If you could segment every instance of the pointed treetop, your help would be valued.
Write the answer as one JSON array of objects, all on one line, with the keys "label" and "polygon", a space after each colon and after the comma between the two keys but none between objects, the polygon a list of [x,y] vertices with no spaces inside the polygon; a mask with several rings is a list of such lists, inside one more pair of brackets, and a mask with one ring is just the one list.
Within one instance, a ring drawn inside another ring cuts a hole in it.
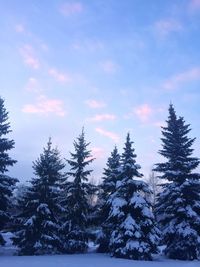
[{"label": "pointed treetop", "polygon": [[126,139],[124,150],[124,151],[122,154],[122,166],[124,175],[129,179],[131,178],[132,180],[133,176],[138,177],[142,177],[143,175],[137,171],[141,168],[140,165],[136,164],[136,158],[135,149],[131,146],[133,145],[133,141],[131,141],[130,137],[130,133],[128,133]]}]

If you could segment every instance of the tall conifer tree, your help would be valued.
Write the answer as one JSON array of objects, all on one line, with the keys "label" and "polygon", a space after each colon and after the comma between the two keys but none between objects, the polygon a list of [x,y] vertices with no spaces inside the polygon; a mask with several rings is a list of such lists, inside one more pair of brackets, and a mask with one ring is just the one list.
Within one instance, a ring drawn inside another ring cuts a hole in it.
[{"label": "tall conifer tree", "polygon": [[112,224],[108,221],[108,217],[110,212],[111,205],[109,199],[112,194],[116,191],[116,187],[117,181],[121,179],[121,175],[120,177],[121,172],[120,167],[121,165],[120,160],[120,156],[118,152],[116,145],[115,147],[107,161],[106,166],[104,169],[103,175],[104,175],[102,179],[103,181],[101,185],[100,186],[98,206],[98,210],[99,220],[102,227],[102,229],[98,237],[97,243],[98,241],[99,245],[99,246],[97,251],[101,253],[109,252],[109,245],[111,234],[112,228]]},{"label": "tall conifer tree", "polygon": [[111,237],[110,246],[111,252],[114,257],[127,258],[137,260],[152,260],[152,253],[157,252],[158,231],[154,219],[149,201],[145,198],[145,194],[150,192],[147,183],[137,180],[143,176],[139,171],[140,167],[136,162],[136,155],[132,146],[133,142],[130,140],[130,136],[128,133],[126,140],[124,151],[122,155],[122,180],[117,182],[116,192],[110,197],[111,205],[111,209],[108,220],[113,223],[113,229]]},{"label": "tall conifer tree", "polygon": [[183,117],[177,117],[173,105],[169,105],[169,115],[166,127],[162,127],[162,148],[159,152],[166,160],[165,162],[156,164],[155,171],[156,171],[162,174],[158,177],[164,180],[163,187],[163,192],[160,193],[158,197],[158,203],[156,208],[157,218],[163,233],[163,241],[166,245],[166,249],[165,252],[168,257],[178,259],[186,260],[200,259],[200,175],[193,172],[196,169],[200,162],[198,158],[192,156],[193,152],[192,146],[196,138],[187,137],[191,129],[189,124],[185,124]]},{"label": "tall conifer tree", "polygon": [[[11,204],[10,201],[10,197],[11,197],[16,184],[18,180],[14,178],[9,177],[9,176],[5,174],[8,172],[8,167],[13,166],[17,161],[12,159],[7,152],[14,148],[14,140],[9,140],[8,138],[4,137],[11,132],[10,128],[10,124],[8,121],[8,113],[5,108],[4,105],[4,101],[0,96],[0,231],[4,229],[4,228],[7,222],[8,223],[11,218],[11,214],[9,214],[9,209]],[[5,244],[5,240],[3,238],[1,234],[0,235],[0,245],[4,245]]]},{"label": "tall conifer tree", "polygon": [[62,171],[65,166],[60,157],[60,153],[56,148],[52,148],[51,140],[49,139],[47,146],[37,160],[33,163],[33,167],[35,176],[31,181],[31,185],[27,189],[24,195],[18,200],[20,213],[17,216],[17,223],[15,235],[13,239],[14,244],[18,247],[18,251],[19,255],[29,255],[52,254],[63,252],[63,247],[59,235],[60,222],[59,221],[60,214],[63,210],[58,201],[60,190],[59,185],[63,175]]},{"label": "tall conifer tree", "polygon": [[65,186],[63,193],[64,197],[62,203],[66,210],[65,214],[62,220],[63,222],[62,232],[64,237],[64,244],[66,253],[73,253],[86,252],[88,245],[87,227],[88,221],[88,212],[89,208],[88,201],[88,195],[90,192],[90,186],[88,182],[88,177],[91,173],[93,171],[86,168],[93,160],[91,157],[91,151],[87,150],[90,143],[87,143],[85,140],[84,128],[81,134],[74,143],[75,152],[71,153],[71,159],[67,161],[70,166],[70,170],[67,174],[68,178],[73,181]]}]

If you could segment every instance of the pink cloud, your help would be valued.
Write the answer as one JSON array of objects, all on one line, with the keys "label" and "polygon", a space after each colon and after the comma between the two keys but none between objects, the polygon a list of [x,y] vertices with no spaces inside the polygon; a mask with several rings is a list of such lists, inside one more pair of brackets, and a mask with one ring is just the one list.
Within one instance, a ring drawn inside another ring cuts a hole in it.
[{"label": "pink cloud", "polygon": [[164,89],[171,90],[177,89],[181,84],[186,83],[191,81],[200,80],[200,67],[195,67],[197,68],[193,68],[186,71],[173,76],[164,82],[162,86]]},{"label": "pink cloud", "polygon": [[55,115],[63,117],[64,115],[65,117],[65,113],[62,100],[56,99],[48,99],[46,96],[42,95],[38,98],[37,103],[33,104],[27,104],[23,107],[22,111],[25,113],[40,114],[47,115],[51,113],[55,114]]},{"label": "pink cloud", "polygon": [[19,24],[15,25],[15,31],[18,33],[23,33],[25,30],[24,26],[22,24]]},{"label": "pink cloud", "polygon": [[70,82],[71,80],[71,78],[69,74],[62,72],[59,71],[54,68],[50,68],[52,69],[49,69],[49,75],[53,77],[56,81],[63,83]]},{"label": "pink cloud", "polygon": [[104,47],[104,45],[102,41],[90,39],[85,39],[87,40],[82,40],[72,43],[71,48],[78,51],[85,51],[96,52],[103,49]]},{"label": "pink cloud", "polygon": [[168,35],[173,32],[178,32],[184,29],[183,28],[183,27],[180,22],[174,19],[162,19],[164,20],[157,21],[155,24],[155,29],[158,34],[162,37],[164,37]]},{"label": "pink cloud", "polygon": [[96,128],[95,131],[102,135],[111,139],[116,143],[118,143],[120,138],[119,139],[119,135],[117,135],[117,134],[113,132],[107,131],[101,128]]},{"label": "pink cloud", "polygon": [[39,93],[41,90],[37,79],[33,77],[30,77],[26,86],[25,89],[30,92]]},{"label": "pink cloud", "polygon": [[70,3],[64,3],[60,8],[60,12],[65,16],[70,16],[72,15],[81,13],[83,10],[83,5],[79,2],[72,2]]},{"label": "pink cloud", "polygon": [[144,105],[141,105],[134,109],[134,114],[143,122],[144,122],[148,121],[150,116],[152,115],[153,111],[151,107],[147,104],[142,104]]},{"label": "pink cloud", "polygon": [[94,109],[102,108],[106,106],[106,104],[104,102],[93,99],[89,99],[84,102],[91,108]]},{"label": "pink cloud", "polygon": [[114,62],[111,60],[107,60],[101,63],[101,68],[102,66],[103,71],[109,74],[113,74],[116,73],[119,68],[119,65]]},{"label": "pink cloud", "polygon": [[191,0],[190,2],[190,6],[191,10],[195,10],[200,9],[200,0]]},{"label": "pink cloud", "polygon": [[30,45],[24,45],[20,50],[20,52],[23,58],[25,64],[29,66],[34,69],[39,69],[40,65],[39,59],[36,57],[35,52],[32,46]]},{"label": "pink cloud", "polygon": [[165,122],[163,121],[157,121],[152,124],[152,125],[156,127],[160,127],[158,128],[163,127],[165,126]]},{"label": "pink cloud", "polygon": [[93,147],[91,150],[93,151],[91,153],[93,158],[98,159],[106,157],[105,156],[105,152],[103,148],[99,147]]},{"label": "pink cloud", "polygon": [[109,120],[115,120],[116,118],[116,116],[112,114],[98,114],[93,117],[86,119],[89,121],[93,122],[97,122]]}]

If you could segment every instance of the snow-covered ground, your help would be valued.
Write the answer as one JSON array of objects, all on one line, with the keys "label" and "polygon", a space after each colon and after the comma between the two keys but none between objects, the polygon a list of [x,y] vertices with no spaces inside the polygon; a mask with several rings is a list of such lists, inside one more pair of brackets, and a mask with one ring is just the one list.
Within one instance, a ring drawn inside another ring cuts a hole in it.
[{"label": "snow-covered ground", "polygon": [[193,267],[199,267],[200,265],[198,261],[190,262],[177,261],[167,260],[162,260],[162,259],[155,261],[150,262],[138,261],[127,260],[121,259],[111,258],[107,255],[97,254],[92,253],[88,254],[69,255],[43,256],[0,256],[0,266],[3,267],[135,267]]},{"label": "snow-covered ground", "polygon": [[108,255],[104,254],[97,254],[93,252],[90,252],[86,254],[64,255],[39,256],[12,256],[16,249],[12,245],[10,241],[10,234],[8,233],[3,237],[6,237],[7,243],[5,247],[0,249],[0,267],[135,267],[195,267],[200,267],[200,261],[177,261],[166,259],[162,257],[158,257],[153,261],[136,261],[121,259],[112,258]]}]

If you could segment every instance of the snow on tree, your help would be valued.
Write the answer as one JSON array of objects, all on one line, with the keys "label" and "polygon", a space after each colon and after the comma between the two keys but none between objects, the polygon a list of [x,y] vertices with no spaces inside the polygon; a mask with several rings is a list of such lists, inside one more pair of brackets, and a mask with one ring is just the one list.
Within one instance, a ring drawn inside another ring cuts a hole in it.
[{"label": "snow on tree", "polygon": [[86,168],[93,160],[91,157],[91,152],[87,148],[90,143],[86,143],[85,139],[84,128],[82,132],[74,143],[75,152],[71,153],[71,159],[67,161],[70,166],[70,170],[66,175],[73,181],[65,185],[63,189],[63,195],[61,203],[66,210],[64,216],[62,220],[62,231],[64,238],[64,247],[66,253],[74,253],[85,252],[88,247],[88,238],[86,229],[88,220],[88,212],[89,206],[88,201],[88,197],[91,188],[88,182],[88,177],[91,173],[93,171]]},{"label": "snow on tree", "polygon": [[[11,219],[11,215],[9,212],[10,206],[11,208],[11,203],[10,199],[13,193],[13,188],[14,190],[16,183],[19,181],[15,178],[12,178],[5,174],[8,172],[8,167],[13,166],[17,161],[12,159],[7,152],[14,148],[14,140],[9,140],[8,138],[4,137],[11,132],[10,128],[10,124],[8,121],[8,113],[5,108],[4,105],[4,101],[0,96],[0,231],[3,230],[6,225]],[[5,241],[0,232],[0,245],[4,245]]]},{"label": "snow on tree", "polygon": [[130,140],[130,136],[128,133],[122,157],[122,180],[117,182],[117,188],[110,198],[111,204],[111,209],[108,220],[109,222],[113,223],[113,227],[110,244],[111,254],[112,256],[137,260],[152,260],[152,253],[157,252],[157,244],[159,231],[155,225],[154,217],[151,211],[151,207],[149,201],[145,198],[145,194],[149,193],[149,189],[147,183],[137,180],[143,176],[139,171],[140,167],[136,162],[136,155],[132,146],[133,142]]},{"label": "snow on tree", "polygon": [[43,151],[39,158],[33,163],[33,167],[35,176],[30,182],[30,185],[20,199],[18,199],[19,207],[19,213],[16,219],[16,230],[15,235],[13,238],[13,242],[18,248],[19,255],[35,255],[59,253],[63,251],[62,244],[59,235],[59,230],[60,226],[59,219],[60,214],[63,210],[58,201],[60,190],[59,185],[63,175],[62,171],[65,166],[60,157],[60,154],[57,148],[52,148],[51,138],[48,140],[47,146]]},{"label": "snow on tree", "polygon": [[98,238],[97,242],[99,243],[99,246],[97,251],[102,253],[109,252],[109,245],[112,226],[112,224],[107,220],[110,212],[110,202],[108,201],[110,196],[116,191],[116,185],[117,181],[121,179],[120,173],[121,175],[120,167],[121,165],[120,160],[120,156],[118,152],[116,145],[114,149],[111,153],[111,155],[108,159],[106,164],[106,168],[104,168],[103,176],[102,180],[103,180],[102,184],[100,186],[98,211],[100,219],[99,220],[102,227],[102,230],[99,235]]},{"label": "snow on tree", "polygon": [[169,115],[166,127],[162,127],[162,148],[159,152],[166,160],[166,162],[156,164],[155,171],[156,171],[162,174],[158,177],[164,180],[163,187],[163,192],[160,193],[158,197],[158,203],[156,209],[157,218],[163,234],[163,241],[166,245],[165,254],[170,258],[186,260],[200,259],[200,175],[192,171],[199,165],[199,159],[192,156],[193,152],[192,146],[196,138],[189,138],[188,135],[191,130],[189,124],[185,124],[184,117],[177,117],[173,105],[169,105]]}]

